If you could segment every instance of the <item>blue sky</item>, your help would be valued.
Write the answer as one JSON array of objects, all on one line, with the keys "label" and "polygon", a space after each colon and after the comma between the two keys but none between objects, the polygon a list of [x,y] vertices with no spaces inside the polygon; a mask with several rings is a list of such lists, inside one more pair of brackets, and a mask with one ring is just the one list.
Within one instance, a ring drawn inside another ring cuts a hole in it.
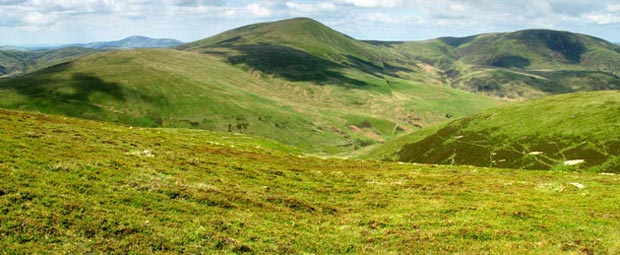
[{"label": "blue sky", "polygon": [[162,0],[158,1],[140,0],[0,0],[0,45],[62,44],[66,43],[116,40],[132,35],[174,38],[186,41],[201,39],[229,29],[248,24],[303,16],[313,18],[335,29],[358,39],[391,40],[419,40],[445,36],[462,36],[490,32],[502,32],[533,28],[543,28],[585,33],[620,43],[620,1],[614,0],[587,1],[579,0],[527,0],[517,1],[495,0],[336,0],[329,1],[289,0],[263,0],[255,1],[233,0]]}]

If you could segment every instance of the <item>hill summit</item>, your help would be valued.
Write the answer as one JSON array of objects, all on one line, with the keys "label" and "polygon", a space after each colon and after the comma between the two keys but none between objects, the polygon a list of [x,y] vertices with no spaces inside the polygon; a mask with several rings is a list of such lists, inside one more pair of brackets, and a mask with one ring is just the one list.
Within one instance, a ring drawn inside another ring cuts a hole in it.
[{"label": "hill summit", "polygon": [[328,56],[336,54],[366,55],[371,46],[332,29],[315,20],[308,18],[295,18],[280,21],[254,24],[230,30],[208,38],[194,42],[179,46],[178,49],[191,50],[198,50],[211,47],[236,47],[246,45],[259,45],[264,44],[279,45],[283,45],[305,50],[311,54],[315,54],[323,56]]}]

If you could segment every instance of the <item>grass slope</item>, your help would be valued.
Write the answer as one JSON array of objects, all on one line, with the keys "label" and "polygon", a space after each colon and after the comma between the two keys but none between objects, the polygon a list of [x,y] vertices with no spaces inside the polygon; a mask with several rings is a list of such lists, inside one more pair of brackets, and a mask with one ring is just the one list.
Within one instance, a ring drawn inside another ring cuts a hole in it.
[{"label": "grass slope", "polygon": [[364,86],[347,86],[329,81],[322,85],[304,81],[295,82],[241,69],[230,65],[218,56],[187,51],[150,49],[99,53],[0,83],[1,107],[59,114],[149,127],[184,127],[255,134],[270,138],[314,152],[335,153],[347,152],[384,141],[419,127],[446,120],[445,115],[463,116],[496,105],[496,100],[450,88],[429,85],[396,77],[379,77],[348,68],[336,70],[336,74],[348,79],[364,81]]},{"label": "grass slope", "polygon": [[227,62],[246,70],[258,71],[291,81],[302,81],[320,84],[337,84],[348,87],[372,89],[379,91],[384,90],[386,86],[374,87],[372,82],[343,74],[343,71],[369,75],[377,79],[383,79],[387,77],[426,79],[436,78],[425,73],[413,62],[409,62],[399,53],[391,49],[356,40],[332,29],[314,20],[306,18],[296,18],[281,21],[249,25],[228,31],[205,39],[179,46],[179,49],[223,56]]},{"label": "grass slope", "polygon": [[[433,166],[342,160],[323,160],[299,155],[288,147],[266,140],[249,136],[180,129],[142,129],[50,115],[43,115],[0,110],[0,250],[7,253],[44,253],[167,254],[174,253],[219,254],[247,253],[386,254],[415,253],[423,254],[484,253],[555,254],[563,253],[614,254],[620,252],[618,229],[620,225],[618,176],[560,172],[504,170],[468,167]],[[573,181],[585,185],[582,190],[574,186]]]},{"label": "grass slope", "polygon": [[51,50],[23,51],[0,50],[0,77],[7,76],[18,76],[71,60],[76,58],[96,52],[96,50],[77,47],[68,47],[64,48]]},{"label": "grass slope", "polygon": [[[393,159],[402,161],[449,164],[463,164],[483,166],[536,169],[578,169],[599,172],[620,172],[620,140],[617,135],[620,131],[620,91],[603,91],[601,92],[584,92],[544,98],[493,109],[471,116],[465,117],[443,125],[419,132],[415,132],[374,151],[369,157]],[[564,162],[571,160],[585,160],[582,164],[567,166]]]},{"label": "grass slope", "polygon": [[601,39],[585,35],[553,30],[524,30],[510,33],[502,33],[484,34],[460,38],[445,37],[432,40],[417,42],[394,43],[388,46],[413,60],[419,60],[436,67],[446,83],[458,88],[502,97],[521,98],[529,98],[569,92],[608,89],[620,89],[620,70],[615,63],[620,62],[620,47]]}]

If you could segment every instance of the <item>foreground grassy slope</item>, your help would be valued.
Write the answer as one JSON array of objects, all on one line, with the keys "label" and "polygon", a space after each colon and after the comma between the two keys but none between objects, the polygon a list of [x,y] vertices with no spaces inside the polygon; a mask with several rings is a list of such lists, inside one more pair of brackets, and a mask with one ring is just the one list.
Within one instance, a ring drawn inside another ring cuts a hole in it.
[{"label": "foreground grassy slope", "polygon": [[590,36],[561,31],[545,30],[525,30],[516,32],[484,34],[460,38],[447,37],[418,42],[393,43],[388,46],[413,60],[418,60],[434,66],[444,78],[445,83],[458,88],[498,96],[516,98],[531,98],[554,94],[581,91],[612,89],[620,89],[620,69],[615,63],[620,62],[620,47],[604,40]]},{"label": "foreground grassy slope", "polygon": [[[571,254],[617,254],[620,250],[620,217],[618,176],[562,172],[505,170],[467,167],[437,166],[307,158],[271,141],[240,135],[178,129],[142,129],[49,115],[42,115],[0,110],[0,250],[9,253],[103,253],[111,254],[232,253],[399,254],[403,253],[438,254],[468,253]],[[586,185],[581,190],[571,183]]]},{"label": "foreground grassy slope", "polygon": [[338,71],[338,75],[364,81],[364,86],[358,88],[329,83],[320,86],[311,82],[295,82],[246,71],[230,65],[218,56],[185,51],[152,49],[98,53],[11,80],[0,82],[1,107],[11,108],[117,122],[132,125],[158,127],[181,127],[258,134],[310,151],[332,153],[349,152],[358,148],[384,141],[416,128],[445,120],[446,114],[461,116],[482,110],[498,103],[492,99],[454,89],[428,85],[395,77],[379,78],[369,74],[348,69]]},{"label": "foreground grassy slope", "polygon": [[[544,98],[493,109],[420,132],[415,132],[374,151],[370,157],[392,159],[403,161],[448,164],[463,164],[485,166],[536,169],[581,169],[600,172],[620,172],[620,114],[620,91],[603,91],[601,92],[584,92]],[[580,164],[569,166],[572,159],[576,163],[583,160]]]}]

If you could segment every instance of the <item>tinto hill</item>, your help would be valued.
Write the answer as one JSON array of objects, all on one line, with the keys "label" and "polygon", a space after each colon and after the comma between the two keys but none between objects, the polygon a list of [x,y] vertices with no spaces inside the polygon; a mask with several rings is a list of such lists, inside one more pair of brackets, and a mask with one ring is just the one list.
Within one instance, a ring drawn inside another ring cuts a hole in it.
[{"label": "tinto hill", "polygon": [[583,92],[549,97],[492,109],[442,125],[410,134],[389,143],[371,153],[371,157],[390,159],[408,162],[469,165],[512,168],[539,169],[580,169],[599,172],[620,172],[620,103],[620,91],[602,91],[600,92]]},{"label": "tinto hill", "polygon": [[457,253],[523,254],[600,253],[619,254],[620,238],[612,233],[620,228],[618,204],[620,189],[617,176],[576,173],[567,174],[544,171],[503,170],[467,167],[444,167],[331,159],[325,160],[302,156],[289,147],[265,139],[241,135],[182,129],[143,129],[64,117],[0,110],[0,251],[10,254],[34,253],[179,254],[221,254],[246,253],[269,254],[350,254]]}]

